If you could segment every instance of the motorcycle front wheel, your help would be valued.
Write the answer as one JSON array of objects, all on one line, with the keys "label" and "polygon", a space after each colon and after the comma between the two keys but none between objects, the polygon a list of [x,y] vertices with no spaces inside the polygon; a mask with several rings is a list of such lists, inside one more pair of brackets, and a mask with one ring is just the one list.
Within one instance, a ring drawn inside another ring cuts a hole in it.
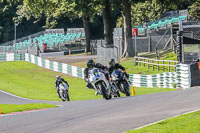
[{"label": "motorcycle front wheel", "polygon": [[61,94],[61,99],[63,102],[66,101],[66,92],[63,91]]},{"label": "motorcycle front wheel", "polygon": [[130,96],[130,92],[129,85],[125,82],[127,81],[123,81],[121,85],[122,85],[124,92],[126,96]]},{"label": "motorcycle front wheel", "polygon": [[105,86],[104,87],[103,83],[99,83],[99,85],[98,86],[101,91],[101,93],[104,99],[108,100],[109,98],[110,100],[110,97],[107,93]]},{"label": "motorcycle front wheel", "polygon": [[67,91],[66,96],[67,101],[70,101],[69,95]]}]

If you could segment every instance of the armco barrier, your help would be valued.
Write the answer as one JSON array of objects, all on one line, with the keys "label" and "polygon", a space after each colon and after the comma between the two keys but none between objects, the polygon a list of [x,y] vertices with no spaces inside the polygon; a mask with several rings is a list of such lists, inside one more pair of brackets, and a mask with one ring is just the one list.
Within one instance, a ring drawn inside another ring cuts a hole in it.
[{"label": "armco barrier", "polygon": [[176,73],[174,72],[166,72],[166,73],[151,75],[144,75],[134,74],[130,74],[130,80],[133,86],[140,87],[148,87],[152,88],[150,87],[166,88],[174,88],[174,84],[176,83]]},{"label": "armco barrier", "polygon": [[[152,88],[150,87],[167,88],[174,88],[174,87],[178,88],[189,89],[191,86],[191,79],[190,66],[185,64],[177,64],[176,68],[176,72],[166,72],[161,74],[149,75],[130,74],[130,78],[129,79],[132,85],[136,87],[147,87]],[[84,76],[83,74],[84,68],[82,68],[63,63],[53,61],[39,57],[29,54],[25,53],[27,54],[0,54],[0,61],[21,61],[25,60],[26,61],[37,65],[44,68],[70,75],[76,77],[82,78],[82,80]]]},{"label": "armco barrier", "polygon": [[191,79],[190,66],[185,64],[177,64],[176,68],[176,72],[166,72],[161,74],[149,75],[148,75],[130,74],[130,80],[133,86],[140,87],[150,87],[167,88],[178,88],[189,89],[191,86]]},{"label": "armco barrier", "polygon": [[59,72],[66,74],[68,74],[75,77],[83,78],[84,75],[83,74],[84,68],[82,68],[78,67],[63,63],[53,61],[39,57],[38,57],[34,55],[28,54],[26,52],[25,57],[25,61],[30,62],[44,68],[49,69],[54,71]]},{"label": "armco barrier", "polygon": [[176,83],[178,88],[189,89],[191,86],[191,78],[190,65],[186,64],[177,64],[176,69],[176,76],[177,78]]},{"label": "armco barrier", "polygon": [[22,53],[18,54],[10,53],[6,53],[8,54],[0,54],[0,62],[13,61],[24,61],[25,59],[25,54]]}]

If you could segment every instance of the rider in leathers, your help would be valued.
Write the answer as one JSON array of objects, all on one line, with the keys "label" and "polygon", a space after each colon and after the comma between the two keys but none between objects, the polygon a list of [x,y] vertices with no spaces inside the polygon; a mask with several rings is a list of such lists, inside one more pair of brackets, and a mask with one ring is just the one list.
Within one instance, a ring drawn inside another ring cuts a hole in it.
[{"label": "rider in leathers", "polygon": [[[107,80],[109,80],[109,74],[105,72],[108,70],[107,67],[106,67],[103,65],[99,63],[95,63],[92,59],[89,59],[87,62],[87,68],[84,69],[84,79],[87,84],[86,85],[87,88],[94,89],[94,88],[90,82],[89,81],[89,76],[88,78],[89,74],[89,70],[93,69],[94,67],[97,68],[104,73]],[[99,93],[96,91],[95,94],[96,95]]]},{"label": "rider in leathers", "polygon": [[116,64],[114,59],[110,59],[109,62],[109,70],[108,68],[110,76],[114,70],[117,69],[121,69],[124,73],[127,79],[129,78],[129,76],[126,72],[126,70],[123,66],[118,63],[117,62]]},{"label": "rider in leathers", "polygon": [[57,75],[56,77],[55,86],[56,90],[57,88],[57,93],[60,99],[60,96],[61,98],[59,91],[59,86],[63,81],[69,88],[69,85],[67,81],[66,82],[63,78],[62,79],[60,75]]}]

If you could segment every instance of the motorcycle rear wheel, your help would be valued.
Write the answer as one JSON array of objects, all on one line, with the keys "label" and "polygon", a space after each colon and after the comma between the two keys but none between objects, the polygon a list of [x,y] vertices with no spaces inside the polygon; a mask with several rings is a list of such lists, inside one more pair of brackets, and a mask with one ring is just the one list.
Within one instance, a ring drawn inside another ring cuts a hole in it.
[{"label": "motorcycle rear wheel", "polygon": [[120,94],[119,91],[116,92],[118,98],[119,96],[120,98]]}]

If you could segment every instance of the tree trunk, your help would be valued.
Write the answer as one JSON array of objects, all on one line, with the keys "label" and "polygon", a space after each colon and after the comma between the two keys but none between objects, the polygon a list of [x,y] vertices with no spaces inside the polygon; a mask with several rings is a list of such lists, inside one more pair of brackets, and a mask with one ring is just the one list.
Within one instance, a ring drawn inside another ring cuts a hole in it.
[{"label": "tree trunk", "polygon": [[132,43],[132,33],[131,18],[131,4],[127,1],[129,0],[124,0],[122,1],[123,7],[123,11],[124,27],[124,36],[125,48],[127,52],[126,56],[133,57],[135,54],[135,50]]},{"label": "tree trunk", "polygon": [[[121,52],[121,54],[122,52],[121,57],[125,57],[124,56],[126,53],[125,43],[124,32],[124,17],[122,17],[122,41]],[[122,15],[123,15],[123,14],[122,13]]]},{"label": "tree trunk", "polygon": [[89,17],[88,17],[85,15],[82,16],[83,25],[85,33],[86,41],[86,52],[90,52],[91,51],[90,44],[90,28],[89,21]]},{"label": "tree trunk", "polygon": [[104,30],[104,34],[106,45],[113,45],[113,27],[112,23],[111,10],[111,6],[109,0],[104,0],[105,6],[105,8],[103,10],[103,16]]}]

